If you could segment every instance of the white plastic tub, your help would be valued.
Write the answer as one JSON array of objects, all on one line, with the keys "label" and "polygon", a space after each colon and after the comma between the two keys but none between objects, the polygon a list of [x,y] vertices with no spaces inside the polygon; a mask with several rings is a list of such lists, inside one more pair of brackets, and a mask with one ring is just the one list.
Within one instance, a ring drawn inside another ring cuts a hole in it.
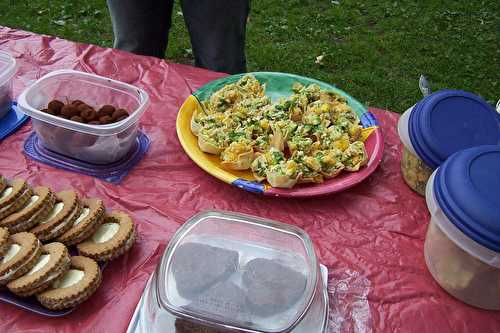
[{"label": "white plastic tub", "polygon": [[9,54],[5,52],[0,52],[0,119],[4,117],[11,109],[12,97],[12,87],[13,77],[16,72],[16,60]]},{"label": "white plastic tub", "polygon": [[[130,151],[136,141],[139,120],[149,104],[148,94],[143,90],[129,84],[92,74],[71,70],[58,70],[45,75],[30,86],[19,96],[18,103],[21,111],[32,117],[33,127],[42,143],[46,148],[61,154],[90,163],[105,164],[116,162]],[[79,123],[42,112],[39,110],[46,108],[48,103],[55,98],[62,101],[81,100],[97,109],[106,104],[129,110],[130,116],[120,122],[104,125],[92,125]]]},{"label": "white plastic tub", "polygon": [[[429,179],[426,189],[426,202],[431,215],[431,219],[425,240],[424,251],[426,264],[431,274],[442,288],[455,297],[468,304],[485,309],[500,310],[500,254],[481,245],[463,234],[446,216],[436,200],[434,193],[434,179],[437,169]],[[500,209],[498,218],[500,222]]]}]

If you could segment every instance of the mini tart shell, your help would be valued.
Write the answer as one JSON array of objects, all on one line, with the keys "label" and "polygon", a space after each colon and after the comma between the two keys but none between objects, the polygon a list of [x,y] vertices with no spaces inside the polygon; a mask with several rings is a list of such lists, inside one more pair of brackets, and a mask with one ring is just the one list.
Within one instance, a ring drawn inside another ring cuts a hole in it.
[{"label": "mini tart shell", "polygon": [[[29,200],[33,194],[33,190],[31,187],[27,186],[16,196],[16,199],[8,205],[3,206],[5,207],[0,208],[0,220],[5,218],[14,213],[22,209],[26,204]],[[0,221],[0,225],[1,227],[1,223]]]},{"label": "mini tart shell", "polygon": [[8,230],[8,229],[0,227],[0,259],[8,250],[10,246],[10,242],[9,238],[10,234]]},{"label": "mini tart shell", "polygon": [[92,258],[98,261],[106,261],[111,260],[121,255],[130,249],[135,241],[136,235],[135,225],[129,215],[120,211],[115,211],[106,216],[103,223],[115,223],[119,224],[119,228],[116,234],[108,241],[101,243],[95,243],[92,239],[92,237],[88,239],[84,242],[77,245],[78,252],[81,255]]},{"label": "mini tart shell", "polygon": [[12,270],[16,270],[9,278],[0,279],[0,286],[8,283],[13,280],[14,280],[28,272],[36,263],[42,252],[40,242],[32,233],[22,232],[10,236],[11,244],[17,244],[21,247],[15,256],[5,263],[0,264],[0,277]]},{"label": "mini tart shell", "polygon": [[[23,297],[27,297],[43,291],[48,288],[49,288],[52,283],[69,269],[71,263],[68,249],[61,243],[55,242],[42,246],[42,254],[50,254],[50,259],[40,270],[30,275],[25,275],[11,282],[7,286],[10,291],[19,296]],[[52,278],[47,281],[50,276]]]},{"label": "mini tart shell", "polygon": [[[73,191],[62,191],[55,194],[56,198],[54,206],[59,202],[64,203],[64,207],[61,211],[48,221],[44,223],[40,223],[29,231],[36,235],[41,241],[45,241],[49,239],[55,238],[59,235],[51,235],[53,229],[57,228],[61,223],[65,223],[67,219],[79,206],[79,202],[78,195]],[[62,228],[61,234],[64,232],[72,226],[71,220],[68,224],[69,226]],[[50,215],[51,212],[49,212],[46,217]],[[79,214],[75,213],[73,217]]]},{"label": "mini tart shell", "polygon": [[105,207],[102,200],[95,198],[84,198],[82,201],[83,208],[89,208],[89,212],[88,216],[83,219],[78,225],[74,225],[67,231],[56,239],[61,242],[68,246],[74,245],[82,242],[91,236],[97,229],[104,219]]},{"label": "mini tart shell", "polygon": [[53,207],[55,199],[53,192],[47,187],[36,187],[32,196],[36,195],[40,198],[31,206],[27,207],[27,202],[21,210],[7,217],[0,222],[0,225],[9,228],[10,232],[15,233],[25,231],[31,228],[40,222],[40,220],[47,216],[50,211]]},{"label": "mini tart shell", "polygon": [[70,269],[77,269],[83,271],[84,273],[83,279],[71,286],[66,288],[57,288],[49,289],[37,295],[38,301],[45,307],[52,310],[56,310],[74,307],[88,299],[98,288],[102,280],[102,275],[97,262],[89,258],[79,256],[71,257],[71,265]]},{"label": "mini tart shell", "polygon": [[12,192],[7,196],[4,198],[0,200],[0,208],[6,207],[7,206],[11,204],[23,193],[25,189],[29,187],[26,181],[22,179],[15,179],[8,183],[8,184],[5,188],[9,187],[13,188]]}]

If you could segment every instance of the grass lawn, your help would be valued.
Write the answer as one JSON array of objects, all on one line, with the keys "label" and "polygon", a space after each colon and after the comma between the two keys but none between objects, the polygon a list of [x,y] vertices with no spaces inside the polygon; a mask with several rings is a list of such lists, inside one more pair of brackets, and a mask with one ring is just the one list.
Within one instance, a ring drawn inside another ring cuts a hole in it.
[{"label": "grass lawn", "polygon": [[[426,73],[433,89],[456,88],[476,92],[493,104],[500,96],[500,6],[497,1],[465,0],[380,1],[333,0],[252,0],[252,9],[247,32],[247,54],[249,71],[279,71],[300,74],[333,83],[366,104],[401,112],[421,97],[418,88],[418,78],[421,73]],[[108,11],[104,0],[71,1],[57,0],[39,0],[29,1],[0,0],[0,24],[44,34],[56,35],[71,40],[111,47],[113,36]],[[189,41],[178,2],[173,13],[173,25],[166,57],[174,62],[190,63],[192,59]],[[316,63],[317,56],[323,56],[321,63]]]}]

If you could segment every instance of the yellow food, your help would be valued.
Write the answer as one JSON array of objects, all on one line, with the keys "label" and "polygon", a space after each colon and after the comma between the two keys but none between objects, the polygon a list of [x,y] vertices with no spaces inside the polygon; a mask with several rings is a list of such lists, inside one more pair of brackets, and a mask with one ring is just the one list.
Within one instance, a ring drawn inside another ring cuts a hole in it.
[{"label": "yellow food", "polygon": [[223,168],[235,170],[251,170],[258,181],[267,180],[271,186],[289,188],[298,183],[322,183],[324,179],[337,176],[342,170],[358,171],[368,160],[364,144],[361,140],[361,127],[358,117],[341,95],[321,89],[316,83],[305,87],[297,82],[293,86],[293,95],[274,103],[265,95],[265,87],[253,75],[245,75],[239,81],[227,85],[217,91],[207,100],[202,102],[202,110],[194,113],[191,120],[191,131],[197,136],[200,149],[207,153],[219,155]]}]

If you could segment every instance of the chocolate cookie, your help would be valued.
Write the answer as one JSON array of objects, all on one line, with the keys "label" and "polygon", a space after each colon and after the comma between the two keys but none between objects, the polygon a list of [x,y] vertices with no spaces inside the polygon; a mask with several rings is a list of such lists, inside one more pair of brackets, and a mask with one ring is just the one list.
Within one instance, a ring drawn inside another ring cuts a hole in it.
[{"label": "chocolate cookie", "polygon": [[179,246],[173,259],[172,270],[176,283],[179,294],[184,297],[191,298],[206,290],[218,282],[225,280],[236,271],[238,266],[239,256],[238,252],[199,243],[186,243]]},{"label": "chocolate cookie", "polygon": [[61,243],[51,243],[42,246],[42,253],[33,268],[24,275],[17,279],[10,282],[7,286],[10,291],[21,297],[27,297],[43,291],[49,288],[51,284],[69,270],[71,262],[67,248]]},{"label": "chocolate cookie", "polygon": [[291,307],[300,297],[303,293],[306,286],[306,278],[303,274],[288,267],[275,260],[271,260],[262,258],[258,258],[252,260],[245,265],[243,277],[242,276],[243,284],[249,291],[247,294],[247,301],[253,312],[262,315],[272,315]]}]

